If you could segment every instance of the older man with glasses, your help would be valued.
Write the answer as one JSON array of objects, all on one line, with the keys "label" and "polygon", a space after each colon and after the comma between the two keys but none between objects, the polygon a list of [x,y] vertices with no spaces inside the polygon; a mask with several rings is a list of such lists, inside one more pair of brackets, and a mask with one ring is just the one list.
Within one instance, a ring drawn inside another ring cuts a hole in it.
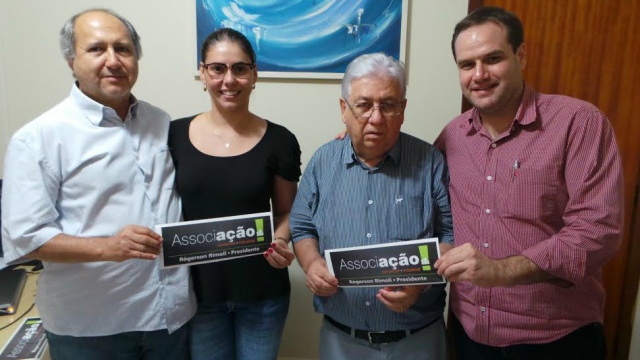
[{"label": "older man with glasses", "polygon": [[359,56],[348,67],[342,82],[341,112],[348,134],[343,140],[335,140],[321,147],[310,160],[302,179],[290,216],[291,229],[296,255],[306,274],[308,287],[315,294],[314,305],[317,312],[325,314],[320,336],[320,359],[447,359],[442,315],[445,303],[444,285],[422,286],[337,288],[338,280],[330,274],[323,256],[326,249],[379,244],[438,236],[441,242],[453,243],[452,222],[447,191],[448,171],[442,154],[430,144],[401,132],[406,104],[406,73],[403,65],[387,55],[377,53]]}]

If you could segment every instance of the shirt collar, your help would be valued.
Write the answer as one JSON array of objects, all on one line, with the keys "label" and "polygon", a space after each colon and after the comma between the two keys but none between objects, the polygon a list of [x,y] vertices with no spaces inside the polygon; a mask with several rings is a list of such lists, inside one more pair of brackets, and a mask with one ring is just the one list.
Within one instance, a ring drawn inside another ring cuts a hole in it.
[{"label": "shirt collar", "polygon": [[[355,152],[353,148],[351,140],[348,134],[342,142],[343,150],[342,163],[345,165],[355,164],[356,163],[367,167],[359,158]],[[401,160],[401,141],[404,134],[400,133],[399,138],[393,146],[385,156],[385,157],[382,161],[376,168],[382,167],[382,165],[386,163],[389,158],[392,163],[398,166]]]},{"label": "shirt collar", "polygon": [[[87,117],[92,124],[98,127],[103,119],[112,120],[117,120],[121,122],[121,120],[117,115],[114,109],[103,105],[90,98],[79,89],[77,81],[75,82],[71,90],[70,97],[78,106]],[[130,119],[134,120],[136,119],[138,104],[137,100],[133,94],[131,94],[131,103],[129,110]]]},{"label": "shirt collar", "polygon": [[[522,126],[529,125],[536,121],[537,117],[535,91],[525,81],[522,100],[515,117],[512,123],[518,123]],[[476,131],[480,131],[483,126],[478,110],[474,107],[469,113],[468,124],[470,125],[467,130],[475,129]]]}]

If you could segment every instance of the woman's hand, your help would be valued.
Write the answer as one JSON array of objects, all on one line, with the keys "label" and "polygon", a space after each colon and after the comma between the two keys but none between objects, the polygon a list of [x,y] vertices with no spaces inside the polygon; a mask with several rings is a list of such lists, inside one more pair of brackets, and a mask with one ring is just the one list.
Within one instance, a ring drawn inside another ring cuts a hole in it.
[{"label": "woman's hand", "polygon": [[276,238],[271,244],[271,248],[264,252],[263,254],[268,263],[273,267],[279,269],[288,267],[294,260],[295,256],[285,240],[281,238]]}]

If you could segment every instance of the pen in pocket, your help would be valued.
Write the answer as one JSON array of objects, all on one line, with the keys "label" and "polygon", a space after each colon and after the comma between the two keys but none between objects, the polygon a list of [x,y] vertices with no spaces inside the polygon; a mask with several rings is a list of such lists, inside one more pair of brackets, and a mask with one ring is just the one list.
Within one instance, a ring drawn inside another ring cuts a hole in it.
[{"label": "pen in pocket", "polygon": [[517,175],[517,171],[520,167],[520,162],[516,159],[512,169],[511,178],[512,176],[512,182],[514,182],[514,180]]}]

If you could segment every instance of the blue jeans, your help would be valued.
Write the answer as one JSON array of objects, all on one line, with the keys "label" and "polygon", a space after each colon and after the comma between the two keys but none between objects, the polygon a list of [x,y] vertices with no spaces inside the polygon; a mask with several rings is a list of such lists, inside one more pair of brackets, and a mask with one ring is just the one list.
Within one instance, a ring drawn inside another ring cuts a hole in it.
[{"label": "blue jeans", "polygon": [[169,335],[168,330],[127,332],[108,336],[88,337],[80,337],[56,335],[47,331],[46,334],[49,346],[49,350],[52,360],[74,360],[81,359],[104,360],[177,360],[188,359],[188,351],[187,342],[188,334],[186,325]]},{"label": "blue jeans", "polygon": [[198,309],[196,314],[189,323],[190,329],[190,344],[192,360],[266,360],[277,359],[279,346],[289,306],[289,295],[282,297],[254,302],[228,302],[220,305],[212,306],[198,305]]}]

